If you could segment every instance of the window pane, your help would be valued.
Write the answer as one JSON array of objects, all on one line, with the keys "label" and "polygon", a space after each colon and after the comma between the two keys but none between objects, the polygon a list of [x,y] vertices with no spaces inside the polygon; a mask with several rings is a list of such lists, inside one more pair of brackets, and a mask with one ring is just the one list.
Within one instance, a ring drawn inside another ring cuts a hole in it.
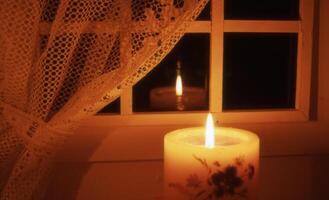
[{"label": "window pane", "polygon": [[118,98],[106,106],[100,111],[97,113],[101,114],[104,113],[108,113],[119,114],[120,112],[120,98]]},{"label": "window pane", "polygon": [[[180,110],[183,106],[185,110],[208,110],[208,86],[209,52],[210,39],[209,34],[205,33],[203,34],[186,34],[169,54],[165,57],[163,61],[146,76],[133,87],[133,112],[159,111],[173,111]],[[180,61],[181,65],[180,73],[182,78],[183,86],[183,93],[181,98],[177,97],[175,89],[177,73],[177,61]]]},{"label": "window pane", "polygon": [[210,14],[211,12],[211,1],[209,1],[203,10],[197,18],[197,20],[205,21],[206,20],[210,20],[211,18]]},{"label": "window pane", "polygon": [[297,47],[297,34],[293,33],[225,33],[224,38],[224,67],[223,100],[223,110],[242,109],[282,108],[294,108],[295,97],[296,77]]},{"label": "window pane", "polygon": [[224,7],[224,11],[225,19],[254,19],[273,20],[277,19],[278,20],[299,20],[299,0],[265,0],[261,1],[257,0],[225,0]]}]

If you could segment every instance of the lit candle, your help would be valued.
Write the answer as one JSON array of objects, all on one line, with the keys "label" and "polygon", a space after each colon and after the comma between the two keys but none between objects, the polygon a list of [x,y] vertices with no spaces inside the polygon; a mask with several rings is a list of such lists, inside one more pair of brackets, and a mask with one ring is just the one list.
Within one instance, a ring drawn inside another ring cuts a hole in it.
[{"label": "lit candle", "polygon": [[257,199],[257,184],[259,156],[259,139],[254,133],[241,129],[218,127],[214,128],[211,115],[209,114],[207,120],[207,128],[201,127],[181,129],[169,133],[165,136],[164,143],[164,195],[165,199],[178,200],[230,200]]}]

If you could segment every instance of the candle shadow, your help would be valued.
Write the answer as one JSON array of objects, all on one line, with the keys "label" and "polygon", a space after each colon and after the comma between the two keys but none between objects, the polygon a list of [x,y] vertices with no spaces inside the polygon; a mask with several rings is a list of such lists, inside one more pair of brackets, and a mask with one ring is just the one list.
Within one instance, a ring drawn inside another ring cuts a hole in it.
[{"label": "candle shadow", "polygon": [[[158,126],[150,127],[111,127],[111,129],[100,126],[95,127],[81,127],[65,146],[62,152],[59,154],[53,175],[53,178],[48,188],[47,194],[47,200],[96,199],[130,199],[134,200],[139,199],[150,199],[149,196],[156,197],[161,194],[162,188],[162,171],[163,137],[166,132],[182,127],[174,126],[169,126],[159,130]],[[160,147],[151,152],[149,146],[156,145]],[[116,195],[124,195],[119,197]]]},{"label": "candle shadow", "polygon": [[91,138],[90,134],[94,134],[86,131],[81,131],[86,133],[80,134],[80,131],[84,128],[80,128],[75,135],[73,135],[65,145],[62,151],[58,155],[51,175],[51,179],[47,190],[46,197],[47,200],[68,200],[77,199],[81,185],[83,179],[90,169],[93,163],[89,161],[92,156],[95,152],[108,133],[99,133],[95,134]]},{"label": "candle shadow", "polygon": [[83,178],[85,175],[89,170],[89,168],[93,165],[86,163],[75,163],[77,164],[69,163],[59,163],[61,164],[56,163],[54,171],[52,175],[52,179],[48,187],[48,190],[45,199],[50,200],[56,200],[60,199],[63,200],[67,200],[78,199],[79,189],[80,189]]}]

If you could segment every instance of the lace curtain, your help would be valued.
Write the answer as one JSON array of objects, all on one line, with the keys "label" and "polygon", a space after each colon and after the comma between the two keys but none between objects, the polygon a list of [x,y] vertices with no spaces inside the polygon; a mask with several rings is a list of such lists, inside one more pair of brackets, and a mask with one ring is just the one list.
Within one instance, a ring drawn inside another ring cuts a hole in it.
[{"label": "lace curtain", "polygon": [[47,180],[55,154],[65,141],[73,132],[79,120],[94,114],[103,107],[118,97],[122,89],[131,86],[148,73],[169,52],[182,36],[187,27],[196,17],[206,4],[208,0],[0,0],[0,183],[0,199],[41,199],[47,185]]}]

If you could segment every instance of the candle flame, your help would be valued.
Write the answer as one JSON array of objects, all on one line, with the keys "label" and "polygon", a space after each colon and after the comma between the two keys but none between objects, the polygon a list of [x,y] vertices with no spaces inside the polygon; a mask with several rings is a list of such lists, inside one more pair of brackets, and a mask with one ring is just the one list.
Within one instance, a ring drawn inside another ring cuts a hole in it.
[{"label": "candle flame", "polygon": [[182,96],[183,92],[182,79],[180,75],[177,75],[176,82],[176,95],[178,96]]},{"label": "candle flame", "polygon": [[207,117],[206,127],[205,138],[205,146],[208,148],[213,148],[215,145],[215,139],[214,128],[214,124],[213,119],[211,113],[209,113]]}]

